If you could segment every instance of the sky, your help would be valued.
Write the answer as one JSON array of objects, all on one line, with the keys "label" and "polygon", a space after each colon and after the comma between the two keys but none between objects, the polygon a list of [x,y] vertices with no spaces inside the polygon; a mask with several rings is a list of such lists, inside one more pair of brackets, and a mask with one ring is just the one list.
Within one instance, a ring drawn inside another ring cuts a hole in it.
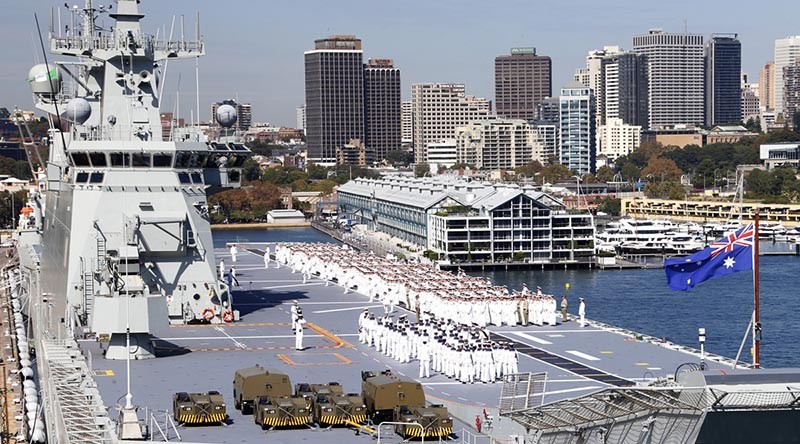
[{"label": "sky", "polygon": [[[501,2],[469,0],[227,0],[142,0],[140,9],[145,15],[143,30],[155,34],[158,29],[169,29],[173,16],[185,16],[186,36],[194,36],[195,12],[200,11],[201,32],[206,44],[206,56],[200,59],[200,118],[210,120],[210,103],[232,97],[252,104],[254,121],[295,127],[296,107],[304,103],[304,79],[303,52],[314,48],[314,40],[333,34],[353,34],[363,40],[364,58],[392,58],[401,71],[403,99],[410,99],[411,84],[421,82],[465,83],[467,94],[494,99],[494,57],[508,53],[512,46],[534,46],[539,54],[553,59],[553,93],[571,81],[575,69],[585,66],[586,52],[614,44],[630,50],[633,35],[645,34],[651,28],[708,35],[712,33],[738,33],[742,44],[742,69],[757,83],[759,68],[773,58],[774,39],[800,34],[797,0],[775,0],[765,4],[732,0],[568,0],[505,0]],[[34,18],[37,12],[45,37],[49,26],[51,6],[64,8],[64,2],[41,0],[5,0],[0,28],[0,107],[32,109],[32,101],[25,79],[30,66],[42,60]],[[195,102],[194,60],[170,63],[162,111],[173,111],[180,76],[181,116],[188,119]]]}]

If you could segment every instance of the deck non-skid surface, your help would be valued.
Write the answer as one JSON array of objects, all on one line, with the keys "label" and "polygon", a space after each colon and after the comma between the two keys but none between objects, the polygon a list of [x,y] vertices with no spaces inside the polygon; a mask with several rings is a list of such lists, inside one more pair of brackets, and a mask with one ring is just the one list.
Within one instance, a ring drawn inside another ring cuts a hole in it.
[{"label": "deck non-skid surface", "polygon": [[[165,326],[155,333],[160,358],[132,362],[132,388],[134,403],[154,412],[170,410],[174,392],[219,390],[225,397],[230,418],[228,426],[179,427],[183,440],[189,442],[258,442],[265,438],[274,443],[313,442],[369,442],[369,438],[346,429],[319,430],[301,429],[264,432],[254,424],[251,416],[244,416],[233,408],[232,382],[235,369],[260,364],[288,373],[293,384],[301,382],[321,383],[339,380],[347,392],[361,392],[361,370],[380,370],[389,368],[400,374],[416,378],[419,370],[418,363],[400,364],[357,341],[357,318],[364,307],[381,314],[382,306],[353,291],[345,294],[342,288],[315,278],[304,283],[301,275],[286,267],[277,268],[274,260],[268,270],[264,268],[262,247],[239,253],[236,265],[240,286],[233,289],[234,306],[240,311],[241,321],[232,324],[212,325]],[[694,356],[652,344],[634,341],[629,337],[590,326],[581,329],[574,321],[553,327],[492,327],[492,335],[511,342],[520,353],[520,371],[548,372],[545,402],[581,395],[606,387],[629,385],[642,378],[664,376],[684,362],[698,360]],[[478,407],[495,407],[499,401],[500,384],[462,384],[439,375],[422,380],[432,403],[442,400]],[[103,360],[99,343],[84,341],[82,346],[91,352],[97,381],[106,404],[115,405],[125,395],[126,377],[124,362]],[[304,337],[305,351],[294,350],[295,338],[291,331],[289,309],[293,300],[298,301],[310,326]],[[232,260],[226,250],[215,251],[229,266]],[[458,422],[454,430],[473,426]]]}]

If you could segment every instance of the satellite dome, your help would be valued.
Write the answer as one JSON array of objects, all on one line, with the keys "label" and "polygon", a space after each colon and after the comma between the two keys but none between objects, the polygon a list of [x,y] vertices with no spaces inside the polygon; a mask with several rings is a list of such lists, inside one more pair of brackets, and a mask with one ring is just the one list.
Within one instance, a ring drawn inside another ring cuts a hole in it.
[{"label": "satellite dome", "polygon": [[227,128],[232,127],[237,121],[238,117],[236,108],[233,106],[228,104],[224,104],[218,108],[216,114],[216,120],[220,126]]},{"label": "satellite dome", "polygon": [[60,92],[61,88],[61,82],[59,70],[55,65],[39,64],[30,69],[27,80],[30,85],[32,92],[37,95],[51,96]]},{"label": "satellite dome", "polygon": [[75,123],[81,125],[87,121],[91,114],[91,107],[88,101],[83,98],[73,98],[66,104],[65,113],[65,118],[70,121]]}]

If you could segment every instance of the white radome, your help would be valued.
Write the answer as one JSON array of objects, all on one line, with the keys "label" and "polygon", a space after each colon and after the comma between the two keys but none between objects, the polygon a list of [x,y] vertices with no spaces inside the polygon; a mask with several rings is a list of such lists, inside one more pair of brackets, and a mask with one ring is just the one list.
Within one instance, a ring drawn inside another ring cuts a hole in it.
[{"label": "white radome", "polygon": [[218,108],[216,114],[216,119],[219,125],[226,128],[230,128],[237,122],[238,116],[236,108],[228,104],[224,104]]}]

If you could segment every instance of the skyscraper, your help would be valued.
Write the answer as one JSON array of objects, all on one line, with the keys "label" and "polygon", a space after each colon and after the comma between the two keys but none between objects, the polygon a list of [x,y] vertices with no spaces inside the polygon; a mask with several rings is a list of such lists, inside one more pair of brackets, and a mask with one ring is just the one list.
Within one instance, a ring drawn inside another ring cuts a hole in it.
[{"label": "skyscraper", "polygon": [[800,59],[800,35],[796,36],[790,36],[783,39],[779,39],[775,41],[774,67],[774,80],[773,89],[775,108],[776,114],[784,114],[784,81],[783,76],[785,67],[793,65]]},{"label": "skyscraper", "polygon": [[635,36],[633,40],[633,52],[647,56],[648,70],[648,90],[649,94],[648,123],[650,128],[681,124],[702,124],[704,120],[704,48],[702,35],[665,33],[661,30],[650,30],[647,35]]},{"label": "skyscraper", "polygon": [[611,55],[607,57],[605,62],[602,66],[604,83],[603,89],[604,97],[604,110],[605,116],[603,122],[616,118],[622,119],[625,124],[647,127],[648,123],[648,75],[647,56],[630,52]]},{"label": "skyscraper", "polygon": [[526,48],[512,48],[510,55],[499,56],[495,58],[495,98],[498,117],[505,118],[532,120],[537,118],[537,107],[545,97],[549,97],[552,93],[551,79],[552,75],[551,57],[536,55],[536,48],[528,47]]},{"label": "skyscraper", "polygon": [[783,91],[784,103],[784,113],[785,117],[788,122],[794,122],[793,119],[796,113],[800,113],[800,58],[796,63],[783,68],[783,73],[784,87]]},{"label": "skyscraper", "polygon": [[364,101],[364,73],[361,40],[351,35],[336,35],[315,41],[315,49],[305,52],[305,77],[307,154],[308,160],[321,165],[329,166],[336,163],[336,148],[341,147],[355,139],[364,140],[365,136]]},{"label": "skyscraper", "polygon": [[773,111],[775,108],[775,93],[774,89],[775,73],[775,65],[774,61],[770,61],[761,68],[759,75],[759,99],[761,107],[765,108],[766,111]]},{"label": "skyscraper", "polygon": [[370,59],[364,70],[365,113],[366,121],[365,130],[366,134],[365,143],[366,147],[373,152],[377,162],[384,159],[389,151],[401,149],[401,93],[400,70],[394,66],[392,59]]},{"label": "skyscraper", "polygon": [[596,125],[602,125],[605,121],[605,86],[604,67],[612,59],[611,57],[622,52],[619,46],[606,46],[601,50],[593,50],[589,52],[586,58],[586,67],[577,71],[575,77],[576,81],[592,89],[595,97],[595,108]]},{"label": "skyscraper", "polygon": [[306,109],[305,105],[296,108],[296,128],[304,132],[306,128]]},{"label": "skyscraper", "polygon": [[560,163],[580,175],[595,172],[596,150],[594,104],[594,96],[590,88],[577,82],[575,82],[561,89],[560,100],[560,134],[559,153]]},{"label": "skyscraper", "polygon": [[469,122],[483,120],[489,118],[491,111],[491,103],[486,99],[466,96],[464,84],[434,83],[419,83],[412,85],[412,95],[414,162],[418,163],[427,162],[427,144],[433,142],[454,138],[456,128],[465,125]]},{"label": "skyscraper", "polygon": [[411,145],[413,142],[413,113],[412,102],[409,100],[401,102],[401,140],[404,145]]},{"label": "skyscraper", "polygon": [[709,126],[738,122],[742,119],[741,108],[741,44],[736,34],[713,34],[705,46],[705,123]]}]

